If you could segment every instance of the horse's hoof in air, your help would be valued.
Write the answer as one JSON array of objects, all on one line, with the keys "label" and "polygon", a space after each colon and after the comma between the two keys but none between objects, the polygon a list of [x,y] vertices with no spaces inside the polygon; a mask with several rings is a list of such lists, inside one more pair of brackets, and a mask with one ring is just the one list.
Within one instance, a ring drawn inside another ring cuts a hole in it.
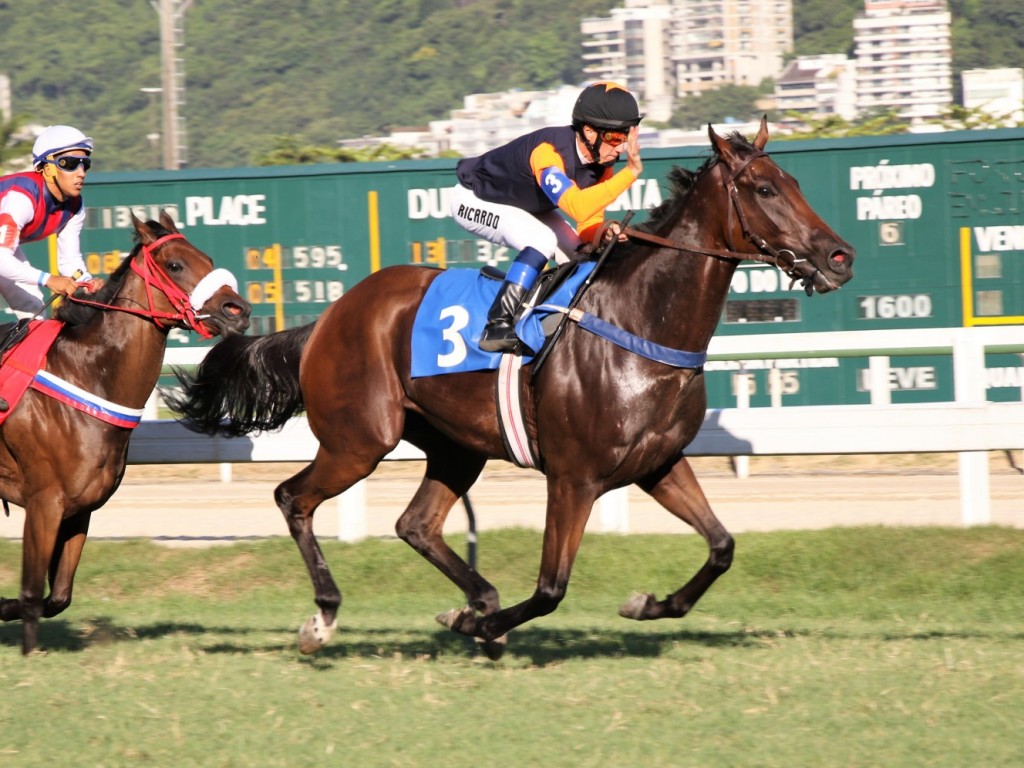
[{"label": "horse's hoof in air", "polygon": [[636,593],[629,598],[619,609],[619,615],[625,618],[636,620],[643,620],[646,616],[647,608],[655,598],[651,593]]},{"label": "horse's hoof in air", "polygon": [[452,609],[446,612],[436,615],[437,622],[451,630],[469,636],[474,636],[476,631],[476,621],[473,609],[467,607],[459,609]]},{"label": "horse's hoof in air", "polygon": [[330,640],[337,626],[336,620],[329,624],[325,622],[321,613],[317,613],[304,622],[299,631],[299,650],[302,654],[309,655],[317,652]]},{"label": "horse's hoof in air", "polygon": [[490,641],[486,641],[480,638],[476,638],[476,641],[487,658],[492,661],[498,661],[502,656],[507,648],[508,640],[508,635],[506,634],[500,637]]}]

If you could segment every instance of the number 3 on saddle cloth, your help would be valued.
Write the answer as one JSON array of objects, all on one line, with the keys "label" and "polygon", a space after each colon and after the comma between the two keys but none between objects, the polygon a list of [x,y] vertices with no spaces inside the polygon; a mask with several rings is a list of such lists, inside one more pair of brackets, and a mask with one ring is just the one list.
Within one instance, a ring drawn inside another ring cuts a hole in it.
[{"label": "number 3 on saddle cloth", "polygon": [[[508,459],[520,467],[538,467],[540,462],[528,437],[519,400],[518,376],[521,367],[533,359],[561,316],[555,314],[570,305],[573,296],[596,266],[596,262],[575,262],[545,273],[534,290],[529,293],[517,315],[516,332],[525,347],[521,354],[482,351],[479,346],[488,311],[504,277],[501,273],[488,275],[485,270],[456,269],[444,271],[431,283],[417,312],[411,339],[411,375],[415,377],[483,370],[499,370],[496,386],[496,405],[502,438]],[[541,294],[545,294],[543,305],[537,306]]]},{"label": "number 3 on saddle cloth", "polygon": [[[487,352],[480,349],[479,344],[489,308],[501,284],[502,275],[489,276],[482,271],[467,269],[452,269],[441,272],[429,287],[419,307],[413,326],[411,341],[411,377],[418,377],[461,372],[498,369],[502,352]],[[595,266],[597,262],[576,262],[553,272],[554,289],[543,299],[546,305],[519,312],[515,331],[527,349],[522,356],[522,363],[529,362],[535,353],[541,349],[547,333],[544,320],[556,312],[546,306],[567,306],[575,293]],[[535,292],[530,293],[523,305],[536,303]],[[540,281],[537,288],[542,289],[544,284]]]},{"label": "number 3 on saddle cloth", "polygon": [[126,408],[97,397],[46,371],[46,355],[64,324],[58,320],[33,320],[26,326],[20,326],[11,333],[21,337],[13,339],[8,343],[0,339],[4,347],[0,364],[0,395],[9,403],[9,410],[0,413],[0,425],[14,412],[19,402],[29,387],[56,399],[68,406],[80,410],[106,422],[131,429],[137,426],[144,410]]}]

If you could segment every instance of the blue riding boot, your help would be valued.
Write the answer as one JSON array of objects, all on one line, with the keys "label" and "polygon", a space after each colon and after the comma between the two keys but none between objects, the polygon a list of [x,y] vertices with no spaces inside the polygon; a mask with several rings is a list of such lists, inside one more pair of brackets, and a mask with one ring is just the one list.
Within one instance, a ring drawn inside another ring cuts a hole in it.
[{"label": "blue riding boot", "polygon": [[482,350],[490,352],[504,352],[514,350],[518,342],[514,327],[513,318],[524,296],[534,284],[538,276],[547,264],[548,258],[532,247],[526,247],[521,251],[507,271],[506,276],[488,312],[486,325],[482,334],[479,345]]}]

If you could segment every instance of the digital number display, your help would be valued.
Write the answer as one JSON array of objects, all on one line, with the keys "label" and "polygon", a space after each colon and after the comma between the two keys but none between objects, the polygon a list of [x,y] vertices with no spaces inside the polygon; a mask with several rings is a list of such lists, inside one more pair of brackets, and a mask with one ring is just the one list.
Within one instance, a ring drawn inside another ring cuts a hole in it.
[{"label": "digital number display", "polygon": [[726,302],[724,321],[728,323],[762,323],[795,322],[800,319],[798,299],[757,299],[755,300],[731,300]]},{"label": "digital number display", "polygon": [[507,247],[497,245],[481,240],[450,240],[442,237],[433,240],[411,243],[411,262],[415,264],[428,263],[444,268],[451,266],[466,265],[476,266],[482,264],[494,266],[511,260],[514,255]]},{"label": "digital number display", "polygon": [[275,281],[252,281],[246,283],[246,298],[252,304],[276,303],[280,301],[306,303],[332,303],[344,294],[344,283],[336,280],[286,280],[280,284]]}]

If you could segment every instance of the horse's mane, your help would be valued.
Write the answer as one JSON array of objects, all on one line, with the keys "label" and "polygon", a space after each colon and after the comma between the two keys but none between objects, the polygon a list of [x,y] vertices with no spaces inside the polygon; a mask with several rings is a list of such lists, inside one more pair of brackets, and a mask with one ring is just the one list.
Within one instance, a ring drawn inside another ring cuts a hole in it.
[{"label": "horse's mane", "polygon": [[[697,180],[719,162],[716,154],[711,154],[695,172],[675,165],[669,173],[668,180],[671,185],[671,192],[668,198],[650,211],[648,219],[636,228],[654,234],[664,234],[664,230],[675,224],[678,219],[680,211],[695,189]],[[754,147],[738,132],[733,132],[724,137],[731,146],[741,154],[751,151]]]},{"label": "horse's mane", "polygon": [[[100,304],[110,304],[121,288],[129,270],[131,261],[136,255],[141,245],[138,232],[132,236],[135,244],[131,252],[108,278],[102,288],[94,294],[85,293],[83,288],[76,291],[74,295]],[[94,319],[103,310],[99,307],[79,303],[69,300],[63,300],[53,316],[70,327],[84,326]],[[171,233],[156,221],[150,220],[145,224],[157,238]]]}]

